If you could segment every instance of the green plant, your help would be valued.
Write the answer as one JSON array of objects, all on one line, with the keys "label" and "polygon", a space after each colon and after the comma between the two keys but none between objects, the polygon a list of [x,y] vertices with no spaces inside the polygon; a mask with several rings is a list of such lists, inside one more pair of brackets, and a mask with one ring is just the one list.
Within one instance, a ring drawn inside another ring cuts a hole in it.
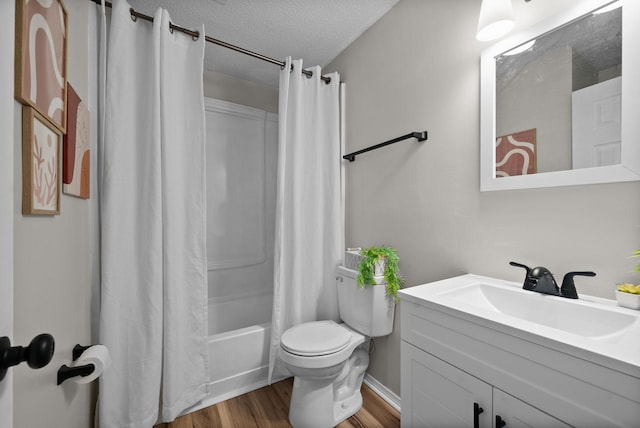
[{"label": "green plant", "polygon": [[[639,262],[632,271],[633,272],[640,272],[640,262]],[[640,257],[640,249],[639,249],[634,252],[632,257]]]},{"label": "green plant", "polygon": [[618,284],[617,286],[617,290],[621,292],[632,294],[640,294],[640,285],[634,285],[629,283],[626,283],[622,284]]},{"label": "green plant", "polygon": [[394,297],[395,301],[398,301],[397,292],[404,284],[404,280],[400,275],[398,264],[399,258],[395,249],[383,246],[379,247],[371,247],[362,249],[360,252],[362,259],[359,264],[358,268],[357,283],[360,288],[364,288],[367,285],[375,285],[375,271],[376,263],[384,261],[384,266],[383,277],[387,284],[386,289],[386,295]]}]

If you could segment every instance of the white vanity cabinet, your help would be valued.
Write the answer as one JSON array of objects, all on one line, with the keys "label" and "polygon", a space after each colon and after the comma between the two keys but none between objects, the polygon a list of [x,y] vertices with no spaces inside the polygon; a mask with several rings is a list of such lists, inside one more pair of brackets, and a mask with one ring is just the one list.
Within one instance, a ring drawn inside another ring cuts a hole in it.
[{"label": "white vanity cabinet", "polygon": [[570,426],[473,376],[403,341],[402,346],[402,416],[401,423],[403,428],[422,427],[440,427],[453,426],[462,428],[499,427],[548,427],[561,428]]},{"label": "white vanity cabinet", "polygon": [[[442,296],[455,288],[464,291],[467,283],[488,283],[488,278],[469,275],[401,290],[401,390],[402,404],[401,423],[403,428],[442,427],[569,427],[640,427],[640,366],[581,349],[569,343],[570,335],[564,342],[547,337],[545,328],[531,323],[520,323],[512,317],[503,322],[499,316],[483,315],[481,310],[473,311],[469,302],[459,299],[450,304]],[[616,346],[625,341],[625,336],[605,336],[603,340],[607,340]],[[484,411],[474,415],[474,402]],[[630,329],[640,328],[640,316]],[[534,295],[534,303],[547,297]],[[634,315],[613,307],[612,311]],[[532,325],[529,331],[519,326]]]}]

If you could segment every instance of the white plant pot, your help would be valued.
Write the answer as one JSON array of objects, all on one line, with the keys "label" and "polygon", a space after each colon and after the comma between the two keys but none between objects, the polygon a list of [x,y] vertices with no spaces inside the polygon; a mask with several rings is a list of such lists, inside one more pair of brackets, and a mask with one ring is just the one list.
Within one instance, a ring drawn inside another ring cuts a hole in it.
[{"label": "white plant pot", "polygon": [[640,310],[640,294],[634,294],[623,292],[616,290],[616,298],[619,306],[637,310]]}]

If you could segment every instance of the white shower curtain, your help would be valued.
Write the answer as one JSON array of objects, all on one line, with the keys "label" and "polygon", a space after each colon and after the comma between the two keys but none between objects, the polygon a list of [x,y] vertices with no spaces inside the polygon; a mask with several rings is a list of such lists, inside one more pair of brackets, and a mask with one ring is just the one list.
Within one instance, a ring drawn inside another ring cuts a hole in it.
[{"label": "white shower curtain", "polygon": [[337,266],[341,263],[344,244],[341,176],[340,79],[337,73],[329,74],[332,81],[328,84],[321,80],[320,67],[309,68],[314,74],[310,79],[302,73],[302,61],[288,59],[280,75],[279,98],[279,132],[274,277],[274,299],[270,353],[269,383],[289,375],[278,354],[281,334],[290,327],[299,323],[323,319],[339,320],[335,279]]},{"label": "white shower curtain", "polygon": [[100,340],[111,351],[112,365],[100,378],[99,419],[101,428],[151,427],[158,421],[170,421],[206,396],[208,379],[206,337],[207,333],[207,306],[205,208],[205,129],[202,79],[204,51],[204,36],[195,41],[183,33],[170,31],[168,11],[157,9],[153,23],[132,20],[126,0],[116,0],[113,6],[109,31],[106,77],[105,132],[99,155],[101,159],[101,293]]}]

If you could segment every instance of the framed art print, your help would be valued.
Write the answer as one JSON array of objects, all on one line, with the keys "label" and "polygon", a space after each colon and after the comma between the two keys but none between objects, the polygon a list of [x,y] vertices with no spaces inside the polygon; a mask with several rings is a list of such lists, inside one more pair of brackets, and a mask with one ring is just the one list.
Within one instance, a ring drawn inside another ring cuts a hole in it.
[{"label": "framed art print", "polygon": [[67,54],[67,12],[61,0],[36,1],[32,0],[16,0],[15,75],[15,96],[22,104],[31,106],[50,121],[63,134],[66,126],[66,108],[67,96],[66,89],[67,72],[66,68]]},{"label": "framed art print", "polygon": [[22,149],[23,177],[22,214],[35,214],[54,215],[60,213],[60,153],[62,138],[62,132],[51,125],[49,121],[35,109],[29,106],[23,106],[23,138]]},{"label": "framed art print", "polygon": [[63,193],[86,199],[90,198],[90,144],[89,140],[90,124],[89,112],[86,105],[80,98],[72,86],[68,83],[67,88],[68,97],[67,110],[67,119],[66,134],[63,138],[62,159],[62,189]]}]

